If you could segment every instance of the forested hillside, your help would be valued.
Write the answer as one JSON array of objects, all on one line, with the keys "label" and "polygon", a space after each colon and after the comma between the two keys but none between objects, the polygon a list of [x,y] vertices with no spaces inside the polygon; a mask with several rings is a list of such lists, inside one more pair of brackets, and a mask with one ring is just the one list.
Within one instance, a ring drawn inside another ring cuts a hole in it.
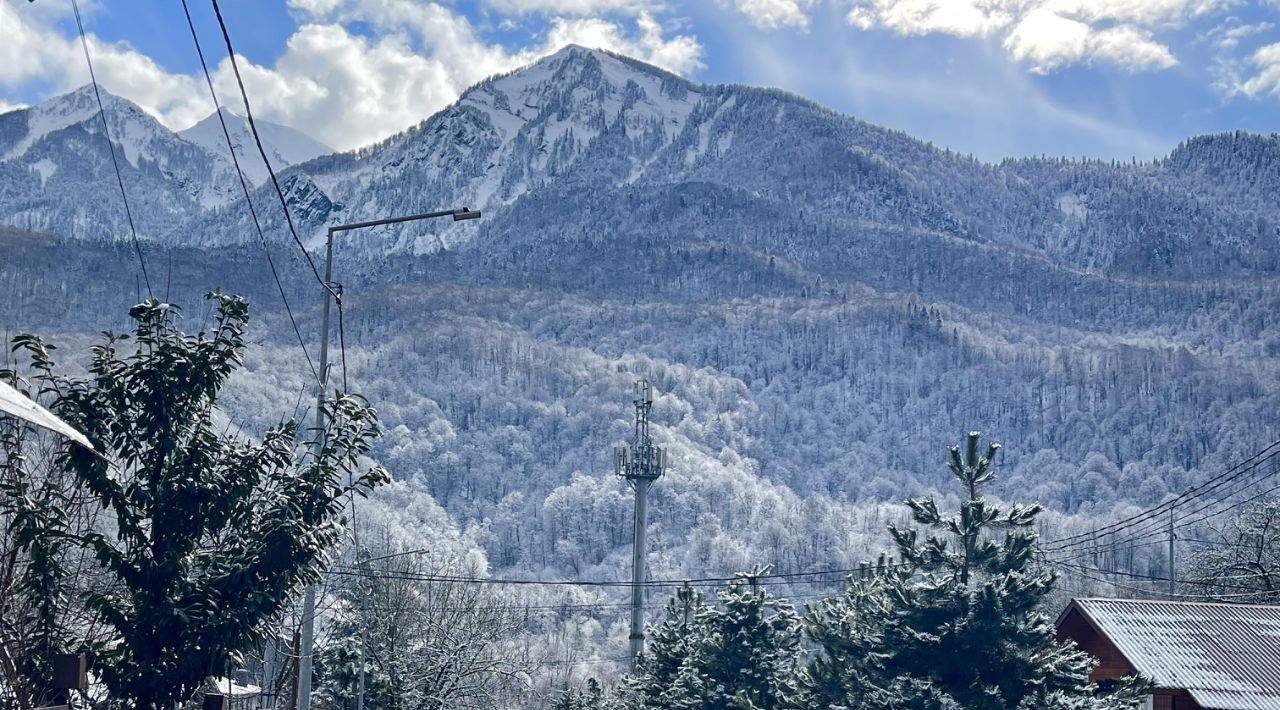
[{"label": "forested hillside", "polygon": [[[671,453],[670,473],[652,489],[652,575],[730,574],[761,562],[788,572],[851,566],[885,549],[884,523],[903,514],[893,503],[944,484],[943,447],[971,429],[1005,444],[994,492],[1007,499],[1038,500],[1055,512],[1046,525],[1063,532],[1132,505],[1145,506],[1223,469],[1280,436],[1280,284],[1276,283],[1280,137],[1238,134],[1191,138],[1161,161],[1131,165],[1039,157],[988,165],[769,89],[698,85],[608,53],[571,48],[526,69],[484,82],[414,129],[358,152],[316,158],[281,172],[293,214],[313,248],[327,224],[463,205],[485,211],[480,222],[403,226],[342,235],[335,254],[346,301],[335,373],[372,401],[388,431],[372,452],[398,482],[372,503],[364,522],[398,531],[440,531],[444,547],[484,569],[609,580],[623,577],[630,551],[630,491],[612,475],[611,449],[630,432],[632,382],[644,376],[654,384],[656,437]],[[29,139],[43,108],[0,117],[0,220],[20,228],[0,231],[0,324],[74,345],[111,326],[145,293],[123,224],[100,133],[79,113]],[[222,399],[229,420],[263,429],[284,412],[306,413],[310,374],[244,208],[207,150],[168,136],[144,115],[112,125],[146,127],[150,140],[126,150],[125,184],[142,215],[143,249],[157,296],[185,306],[188,331],[206,322],[199,295],[214,286],[247,296],[254,316],[249,361]],[[305,344],[315,357],[319,288],[289,238],[273,192],[254,194]],[[622,642],[621,615],[596,612],[574,632],[593,643]],[[566,626],[549,625],[539,648],[569,649]]]}]

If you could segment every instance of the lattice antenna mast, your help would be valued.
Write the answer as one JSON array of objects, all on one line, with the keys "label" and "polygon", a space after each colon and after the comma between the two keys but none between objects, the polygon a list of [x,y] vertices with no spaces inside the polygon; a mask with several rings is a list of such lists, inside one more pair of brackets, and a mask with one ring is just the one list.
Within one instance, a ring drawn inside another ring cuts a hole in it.
[{"label": "lattice antenna mast", "polygon": [[634,404],[636,409],[633,439],[630,446],[619,446],[615,448],[615,473],[627,480],[633,488],[637,488],[638,482],[652,483],[663,475],[666,465],[666,450],[654,445],[649,429],[653,400],[652,387],[648,381],[643,379],[636,383]]},{"label": "lattice antenna mast", "polygon": [[649,487],[666,472],[666,451],[654,445],[649,429],[653,399],[652,388],[647,380],[643,379],[636,383],[634,404],[636,410],[633,440],[630,446],[617,446],[614,452],[615,473],[626,480],[635,492],[631,621],[629,647],[632,671],[636,670],[638,658],[644,646],[644,594],[647,512],[647,495]]}]

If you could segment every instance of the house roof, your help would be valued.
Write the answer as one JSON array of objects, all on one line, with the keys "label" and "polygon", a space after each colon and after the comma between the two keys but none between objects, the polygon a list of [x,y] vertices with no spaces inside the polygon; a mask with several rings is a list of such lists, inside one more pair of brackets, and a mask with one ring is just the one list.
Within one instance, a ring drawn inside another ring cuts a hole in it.
[{"label": "house roof", "polygon": [[1117,648],[1138,673],[1153,681],[1158,688],[1185,689],[1201,707],[1212,710],[1280,710],[1280,606],[1087,598],[1073,600],[1059,618],[1060,624],[1075,608]]}]

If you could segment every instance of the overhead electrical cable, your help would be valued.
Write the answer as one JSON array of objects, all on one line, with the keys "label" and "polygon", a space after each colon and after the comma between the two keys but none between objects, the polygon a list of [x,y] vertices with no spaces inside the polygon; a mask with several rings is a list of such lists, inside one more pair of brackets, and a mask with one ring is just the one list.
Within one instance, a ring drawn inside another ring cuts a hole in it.
[{"label": "overhead electrical cable", "polygon": [[1081,533],[1047,541],[1041,546],[1045,549],[1053,551],[1089,544],[1106,534],[1112,534],[1129,529],[1150,521],[1157,516],[1168,511],[1187,499],[1200,496],[1217,488],[1254,469],[1262,463],[1280,454],[1280,440],[1276,440],[1244,461],[1238,463],[1226,471],[1158,505],[1130,516],[1119,521]]},{"label": "overhead electrical cable", "polygon": [[234,49],[218,0],[211,0],[237,83],[246,114],[246,119],[281,206],[290,234],[306,260],[317,282],[333,296],[337,297],[336,291],[322,277],[317,266],[299,236],[293,221],[286,198],[273,169],[257,128],[248,96],[243,81]]},{"label": "overhead electrical cable", "polygon": [[[1230,503],[1229,499],[1244,492],[1249,488],[1280,472],[1280,460],[1268,469],[1264,469],[1258,474],[1245,479],[1243,485],[1219,494],[1208,501],[1184,514],[1173,527],[1175,531],[1201,525],[1210,519],[1280,491],[1280,485],[1273,486],[1245,499]],[[1070,559],[1077,559],[1103,551],[1125,551],[1143,546],[1167,541],[1168,527],[1165,521],[1157,520],[1122,537],[1109,540],[1099,538],[1071,546],[1048,550],[1052,554],[1065,554]]]},{"label": "overhead electrical cable", "polygon": [[[321,276],[318,268],[301,239],[295,226],[284,194],[260,136],[238,64],[235,51],[218,0],[211,0],[245,109],[245,117],[284,214],[291,237],[302,253],[311,269],[316,280],[334,301],[337,310],[340,327],[344,320],[344,302],[342,290],[329,283]],[[341,338],[340,343],[343,386],[344,391],[348,390],[346,367],[345,339]],[[327,383],[328,373],[319,373],[323,381]]]},{"label": "overhead electrical cable", "polygon": [[280,295],[289,320],[313,377],[319,382],[319,374],[306,346],[297,323],[266,239],[242,169],[235,151],[234,144],[221,108],[190,12],[187,0],[181,0],[193,41],[206,81],[232,162],[235,168],[246,204],[265,254],[272,276]]},{"label": "overhead electrical cable", "polygon": [[[785,584],[842,584],[846,576],[866,571],[874,572],[887,569],[909,567],[911,563],[898,563],[888,565],[806,572],[753,575],[740,574],[727,577],[705,577],[701,578],[648,580],[638,585],[630,580],[540,580],[474,577],[409,573],[372,573],[356,568],[341,566],[329,570],[330,574],[345,576],[366,576],[383,579],[447,583],[480,584],[522,586],[624,587],[641,587],[674,588],[684,586],[714,586],[736,581],[760,584],[778,585]],[[824,576],[841,575],[840,579],[817,579]]]},{"label": "overhead electrical cable", "polygon": [[149,297],[154,297],[144,256],[141,249],[135,225],[122,178],[122,174],[111,136],[104,105],[92,62],[85,32],[77,0],[71,0],[74,15],[99,112],[106,140],[130,230],[132,245],[142,273]]},{"label": "overhead electrical cable", "polygon": [[1210,595],[1206,596],[1164,592],[1128,585],[1094,576],[1089,573],[1089,568],[1076,565],[1062,564],[1060,566],[1074,570],[1079,576],[1117,588],[1135,592],[1145,595],[1156,595],[1171,600],[1194,601],[1204,601],[1208,599],[1230,603],[1245,603],[1243,602],[1232,602],[1229,600],[1250,597],[1256,597],[1264,592],[1255,591],[1249,592]]}]

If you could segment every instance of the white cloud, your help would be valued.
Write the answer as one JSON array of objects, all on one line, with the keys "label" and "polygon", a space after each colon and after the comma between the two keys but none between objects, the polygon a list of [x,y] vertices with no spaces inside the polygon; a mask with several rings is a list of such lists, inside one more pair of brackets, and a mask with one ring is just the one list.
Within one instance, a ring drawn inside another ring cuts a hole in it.
[{"label": "white cloud", "polygon": [[541,55],[551,53],[570,44],[577,44],[593,48],[607,49],[640,59],[678,74],[686,74],[701,68],[701,45],[691,36],[679,36],[665,40],[661,25],[648,14],[642,13],[637,19],[637,26],[640,32],[638,37],[629,38],[622,34],[621,29],[617,24],[594,18],[556,19],[550,29],[545,43],[531,54]]},{"label": "white cloud", "polygon": [[[701,44],[691,35],[669,36],[660,22],[642,8],[627,22],[576,16],[553,16],[545,36],[530,46],[511,51],[482,39],[465,17],[438,3],[413,0],[363,0],[357,4],[334,0],[288,0],[300,23],[273,64],[265,67],[237,57],[256,116],[298,128],[335,147],[345,150],[369,143],[415,124],[454,100],[465,87],[495,73],[507,71],[574,43],[621,52],[683,74],[700,68]],[[103,42],[90,34],[90,48],[100,82],[110,91],[129,98],[172,128],[181,129],[198,121],[212,110],[202,76],[170,72],[127,44]],[[0,44],[0,87],[19,87],[34,81],[47,82],[60,92],[88,82],[78,38],[64,35],[58,23],[66,17],[44,8],[35,13],[9,2],[0,2],[0,27],[5,27],[6,41]],[[569,11],[575,8],[641,6],[630,0],[494,0]],[[234,108],[240,103],[229,61],[224,59],[211,69],[220,100]],[[361,22],[374,30],[355,34],[346,26]]]},{"label": "white cloud", "polygon": [[1028,14],[1005,38],[1004,45],[1013,59],[1030,64],[1033,71],[1045,73],[1064,65],[1083,61],[1106,60],[1131,70],[1171,67],[1178,62],[1167,47],[1151,39],[1150,34],[1131,26],[1118,26],[1096,31],[1086,23],[1064,17],[1048,10],[1042,9]]},{"label": "white cloud", "polygon": [[573,15],[577,16],[598,14],[604,12],[625,12],[637,14],[644,12],[651,12],[661,8],[662,4],[653,0],[487,0],[486,4],[497,11],[517,13],[538,13],[558,15]]},{"label": "white cloud", "polygon": [[1265,95],[1271,95],[1280,99],[1280,41],[1260,48],[1254,52],[1250,59],[1250,63],[1256,73],[1238,86],[1235,90],[1252,98]]},{"label": "white cloud", "polygon": [[852,6],[845,17],[849,25],[865,30],[882,27],[901,35],[945,34],[965,38],[997,37],[1012,59],[1027,63],[1036,72],[1048,72],[1069,64],[1105,61],[1133,71],[1165,69],[1178,63],[1169,47],[1155,38],[1155,32],[1181,27],[1196,17],[1228,8],[1239,0],[851,0]]},{"label": "white cloud", "polygon": [[942,33],[965,37],[977,37],[986,36],[1008,25],[1013,18],[1000,3],[987,0],[875,0],[871,8],[883,26],[904,35],[916,35],[934,33]]},{"label": "white cloud", "polygon": [[1052,9],[1061,13],[1079,17],[1090,22],[1111,21],[1131,23],[1147,26],[1162,24],[1180,25],[1190,18],[1223,9],[1235,4],[1237,0],[1051,0],[1046,4]]},{"label": "white cloud", "polygon": [[1049,71],[1061,65],[1078,61],[1086,55],[1088,48],[1090,28],[1086,23],[1064,17],[1050,10],[1041,8],[1025,15],[1005,38],[1004,46],[1015,60],[1029,62],[1036,71]]},{"label": "white cloud", "polygon": [[776,29],[784,27],[807,28],[809,23],[807,8],[811,4],[809,0],[735,0],[738,11],[746,15],[753,24],[763,29]]},{"label": "white cloud", "polygon": [[1090,57],[1096,59],[1106,59],[1130,70],[1151,69],[1161,69],[1175,66],[1178,62],[1168,47],[1154,40],[1149,32],[1131,26],[1123,25],[1097,31],[1090,36]]}]

